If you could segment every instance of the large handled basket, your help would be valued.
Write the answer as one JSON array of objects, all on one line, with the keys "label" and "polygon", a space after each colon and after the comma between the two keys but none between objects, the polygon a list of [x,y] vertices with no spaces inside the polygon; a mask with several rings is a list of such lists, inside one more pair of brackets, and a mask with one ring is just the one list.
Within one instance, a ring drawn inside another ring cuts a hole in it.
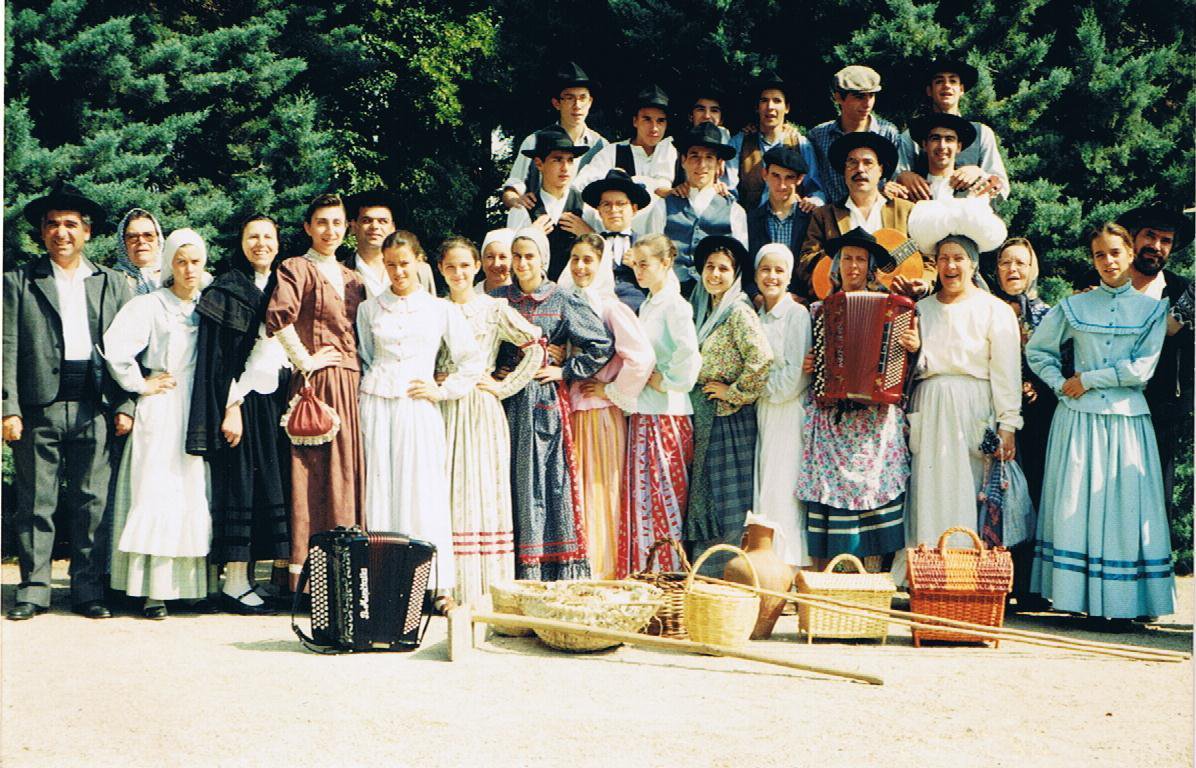
[{"label": "large handled basket", "polygon": [[[644,630],[645,634],[677,639],[688,639],[684,616],[684,602],[687,578],[693,570],[679,542],[671,537],[662,537],[655,542],[650,549],[644,570],[631,575],[630,579],[654,586],[663,591],[663,603]],[[651,571],[659,550],[666,546],[671,546],[675,552],[682,567],[683,572],[657,572]]]},{"label": "large handled basket", "polygon": [[[1005,602],[1012,585],[1013,569],[1011,554],[1003,547],[987,548],[974,531],[965,527],[952,527],[943,532],[934,548],[921,544],[916,548],[907,549],[910,590],[910,608],[912,612],[989,626],[998,627],[1003,625]],[[917,648],[923,640],[937,640],[954,642],[979,642],[975,637],[944,630],[913,629],[913,641]],[[966,549],[947,549],[946,542],[955,533],[963,533],[970,537],[974,546]]]},{"label": "large handled basket", "polygon": [[743,550],[727,544],[718,544],[707,549],[697,560],[687,578],[685,585],[684,610],[684,621],[691,640],[700,643],[727,646],[737,646],[747,643],[755,626],[760,606],[760,599],[757,594],[745,588],[705,583],[695,583],[694,579],[704,561],[712,554],[718,551],[728,551],[740,556],[747,562],[755,587],[759,589],[759,578],[754,566]]},{"label": "large handled basket", "polygon": [[[896,588],[891,576],[887,573],[868,573],[859,558],[849,553],[843,553],[833,558],[823,571],[799,571],[795,578],[798,592],[858,604],[862,607],[889,610]],[[871,638],[886,641],[888,633],[888,622],[882,617],[849,614],[801,602],[799,606],[799,631],[807,634],[807,642],[812,642],[815,636],[843,639]],[[843,561],[854,565],[856,573],[834,573],[835,567]]]}]

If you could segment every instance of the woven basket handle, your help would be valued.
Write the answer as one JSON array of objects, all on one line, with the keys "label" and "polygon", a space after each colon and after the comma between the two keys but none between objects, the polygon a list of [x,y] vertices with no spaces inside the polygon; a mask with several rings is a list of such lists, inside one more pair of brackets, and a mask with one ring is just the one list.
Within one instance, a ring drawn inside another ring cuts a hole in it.
[{"label": "woven basket handle", "polygon": [[742,557],[747,563],[753,578],[754,586],[758,589],[760,584],[757,572],[746,552],[740,548],[727,544],[717,544],[707,549],[696,561],[686,580],[686,584],[685,589],[687,592],[692,590],[695,577],[701,566],[710,555],[717,551],[728,551]]},{"label": "woven basket handle", "polygon": [[658,550],[663,546],[667,545],[671,546],[679,558],[683,571],[687,572],[691,572],[693,568],[687,558],[683,548],[675,538],[671,537],[661,537],[655,541],[651,548],[645,565],[644,572],[650,572],[653,566]]},{"label": "woven basket handle", "polygon": [[842,553],[833,558],[824,569],[824,573],[830,573],[834,572],[836,566],[841,562],[849,562],[856,568],[856,572],[862,574],[867,573],[865,566],[859,558],[850,553]]},{"label": "woven basket handle", "polygon": [[987,548],[974,530],[962,526],[950,527],[942,533],[938,541],[937,548],[941,551],[945,551],[947,540],[953,535],[957,533],[962,533],[968,535],[972,540],[975,549],[983,551]]}]

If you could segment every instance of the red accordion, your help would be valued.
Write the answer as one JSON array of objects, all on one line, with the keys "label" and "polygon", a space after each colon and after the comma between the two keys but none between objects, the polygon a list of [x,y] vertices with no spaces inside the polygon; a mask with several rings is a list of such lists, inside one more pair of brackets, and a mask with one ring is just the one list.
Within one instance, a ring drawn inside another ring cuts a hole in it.
[{"label": "red accordion", "polygon": [[896,404],[902,401],[911,357],[899,343],[901,336],[912,326],[915,310],[914,303],[908,298],[894,294],[862,291],[841,292],[826,297],[814,319],[813,334],[815,361],[812,390],[819,405],[829,405],[839,401],[852,401],[882,404]]}]

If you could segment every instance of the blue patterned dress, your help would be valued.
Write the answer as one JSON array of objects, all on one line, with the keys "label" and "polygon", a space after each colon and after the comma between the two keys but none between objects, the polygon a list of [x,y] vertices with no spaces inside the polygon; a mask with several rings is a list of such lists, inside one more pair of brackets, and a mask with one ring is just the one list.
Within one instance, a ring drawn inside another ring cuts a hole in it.
[{"label": "blue patterned dress", "polygon": [[511,307],[544,331],[541,343],[570,346],[570,355],[563,363],[563,381],[543,384],[534,380],[503,402],[510,428],[512,451],[511,473],[516,559],[516,577],[522,579],[549,581],[588,578],[590,574],[574,456],[569,415],[568,383],[593,376],[611,358],[614,344],[603,323],[583,299],[546,280],[532,293],[524,293],[516,283],[495,290],[491,295],[508,301]]}]

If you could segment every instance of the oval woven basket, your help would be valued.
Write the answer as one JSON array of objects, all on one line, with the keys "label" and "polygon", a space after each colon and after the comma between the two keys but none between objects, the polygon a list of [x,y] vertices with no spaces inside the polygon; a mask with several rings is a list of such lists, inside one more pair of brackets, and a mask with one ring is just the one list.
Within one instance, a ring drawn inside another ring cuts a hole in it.
[{"label": "oval woven basket", "polygon": [[[523,615],[519,602],[519,595],[542,592],[549,588],[549,584],[543,582],[527,580],[517,580],[513,581],[496,583],[490,586],[490,593],[494,612],[518,615]],[[533,634],[532,629],[502,627],[498,625],[492,625],[491,630],[499,635],[513,637],[528,636]]]},{"label": "oval woven basket", "polygon": [[[542,592],[523,592],[518,599],[524,615],[628,632],[640,632],[662,604],[663,592],[656,587],[641,583],[617,583],[555,582]],[[596,638],[583,633],[559,630],[535,629],[536,635],[547,645],[565,651],[596,651],[614,647],[622,643],[602,638]]]},{"label": "oval woven basket", "polygon": [[742,557],[748,564],[755,587],[759,589],[759,578],[754,567],[744,551],[737,547],[725,544],[718,544],[706,550],[695,563],[686,581],[685,605],[684,612],[686,629],[691,640],[700,643],[728,646],[742,645],[748,641],[756,622],[760,605],[759,596],[745,588],[703,583],[695,583],[694,579],[704,561],[713,553],[719,551],[729,551]]}]

